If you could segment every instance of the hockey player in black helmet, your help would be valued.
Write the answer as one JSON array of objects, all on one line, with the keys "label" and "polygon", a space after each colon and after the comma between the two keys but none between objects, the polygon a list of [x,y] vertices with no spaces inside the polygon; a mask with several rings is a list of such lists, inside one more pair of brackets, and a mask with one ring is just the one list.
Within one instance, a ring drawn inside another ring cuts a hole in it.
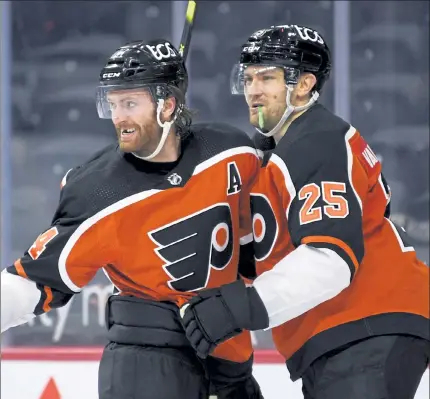
[{"label": "hockey player in black helmet", "polygon": [[405,232],[390,220],[390,190],[381,172],[381,164],[368,144],[356,129],[318,103],[318,97],[331,71],[330,51],[321,33],[305,26],[285,25],[256,31],[242,47],[239,64],[234,67],[231,81],[233,94],[243,94],[249,107],[250,121],[258,130],[256,142],[265,155],[257,184],[251,190],[255,257],[258,276],[249,287],[240,281],[200,293],[181,309],[187,337],[203,359],[217,345],[243,330],[272,329],[275,346],[284,357],[293,380],[302,379],[304,399],[400,399],[413,398],[429,361],[429,268],[419,259]]},{"label": "hockey player in black helmet", "polygon": [[278,142],[288,126],[289,121],[315,104],[331,71],[331,54],[327,45],[319,33],[306,27],[296,25],[292,26],[285,25],[257,31],[249,37],[247,43],[243,45],[239,63],[233,67],[231,78],[231,88],[232,94],[244,94],[249,107],[250,121],[264,137],[272,137]]},{"label": "hockey player in black helmet", "polygon": [[204,362],[199,359],[187,339],[180,321],[179,308],[200,290],[235,281],[243,271],[239,266],[252,264],[252,235],[249,194],[259,170],[259,158],[251,139],[243,132],[224,124],[191,124],[191,113],[186,109],[187,71],[178,52],[167,40],[136,42],[120,47],[109,59],[101,72],[97,96],[97,108],[100,118],[110,118],[116,127],[118,143],[98,151],[89,161],[70,170],[63,179],[59,204],[51,225],[17,261],[3,271],[1,281],[1,332],[52,309],[63,306],[91,280],[102,267],[116,289],[106,305],[107,343],[101,359],[98,382],[100,399],[134,398],[139,399],[256,399],[263,398],[258,385],[252,375],[253,351],[249,332],[245,332],[218,347]]},{"label": "hockey player in black helmet", "polygon": [[[148,43],[134,42],[120,48],[111,56],[100,74],[100,85],[97,92],[97,108],[100,118],[111,119],[115,126],[120,147],[124,152],[131,152],[145,160],[167,160],[165,154],[168,149],[177,146],[177,141],[182,133],[186,132],[191,122],[191,116],[189,111],[185,106],[185,97],[188,85],[188,75],[184,64],[179,54],[169,42],[156,40]],[[176,134],[168,134],[174,129]]]}]

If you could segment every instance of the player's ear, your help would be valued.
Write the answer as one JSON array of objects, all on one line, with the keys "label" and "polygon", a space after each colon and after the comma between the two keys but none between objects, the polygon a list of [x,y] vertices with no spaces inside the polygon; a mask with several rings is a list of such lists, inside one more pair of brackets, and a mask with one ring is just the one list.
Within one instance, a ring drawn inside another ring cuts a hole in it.
[{"label": "player's ear", "polygon": [[176,105],[176,101],[175,97],[171,96],[167,97],[164,103],[162,111],[162,116],[164,121],[171,120],[175,111]]},{"label": "player's ear", "polygon": [[316,76],[311,73],[305,73],[300,76],[300,77],[299,81],[296,87],[296,91],[298,96],[300,97],[304,97],[310,95],[317,81]]}]

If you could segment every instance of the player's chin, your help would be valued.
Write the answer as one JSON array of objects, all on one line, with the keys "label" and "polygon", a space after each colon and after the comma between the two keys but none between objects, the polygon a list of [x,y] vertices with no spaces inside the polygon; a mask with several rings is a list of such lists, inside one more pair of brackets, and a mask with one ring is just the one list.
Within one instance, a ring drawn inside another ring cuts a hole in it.
[{"label": "player's chin", "polygon": [[128,153],[134,152],[138,152],[140,147],[136,144],[132,142],[124,142],[120,140],[119,141],[119,146],[121,150],[122,151]]},{"label": "player's chin", "polygon": [[251,125],[258,127],[258,114],[256,114],[252,112],[250,112],[249,120]]}]

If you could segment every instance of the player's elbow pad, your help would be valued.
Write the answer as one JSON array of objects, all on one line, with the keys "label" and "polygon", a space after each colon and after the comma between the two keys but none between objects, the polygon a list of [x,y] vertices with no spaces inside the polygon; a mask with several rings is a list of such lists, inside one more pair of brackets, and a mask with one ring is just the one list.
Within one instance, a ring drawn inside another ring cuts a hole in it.
[{"label": "player's elbow pad", "polygon": [[19,276],[3,271],[1,274],[1,331],[2,333],[12,327],[23,324],[35,317],[34,310],[40,299],[40,292],[37,288],[35,283]]}]

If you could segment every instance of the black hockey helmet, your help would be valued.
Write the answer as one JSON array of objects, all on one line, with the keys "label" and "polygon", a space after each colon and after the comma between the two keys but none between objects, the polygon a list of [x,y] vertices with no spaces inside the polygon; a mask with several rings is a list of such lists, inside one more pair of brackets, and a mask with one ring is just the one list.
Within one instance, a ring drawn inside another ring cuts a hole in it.
[{"label": "black hockey helmet", "polygon": [[185,103],[185,96],[188,86],[188,74],[183,59],[175,47],[167,40],[161,39],[147,42],[141,41],[136,41],[125,45],[116,50],[114,54],[110,57],[100,73],[100,83],[97,93],[97,108],[100,117],[110,119],[111,115],[106,95],[110,90],[122,90],[147,87],[153,96],[155,101],[163,100],[169,95],[176,97],[180,107]]},{"label": "black hockey helmet", "polygon": [[276,66],[284,68],[286,84],[296,84],[301,72],[309,72],[315,75],[317,80],[314,90],[320,92],[324,84],[329,77],[331,69],[331,53],[325,41],[320,34],[316,31],[307,27],[296,25],[281,25],[257,31],[250,36],[247,41],[242,47],[239,64],[233,69],[231,79],[231,88],[233,94],[243,94],[243,72],[245,68],[251,64],[265,66]]}]

